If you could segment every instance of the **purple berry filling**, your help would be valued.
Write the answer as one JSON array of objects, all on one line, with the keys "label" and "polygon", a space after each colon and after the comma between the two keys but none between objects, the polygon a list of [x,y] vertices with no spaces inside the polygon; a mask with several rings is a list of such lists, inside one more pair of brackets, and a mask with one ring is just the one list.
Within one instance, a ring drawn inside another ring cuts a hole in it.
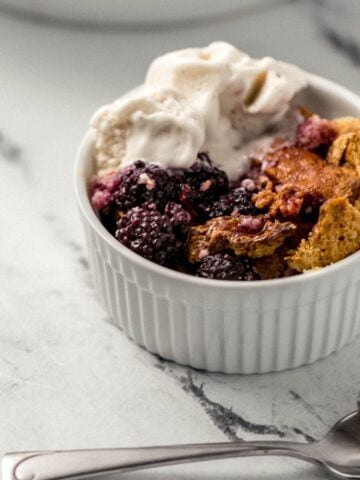
[{"label": "purple berry filling", "polygon": [[135,206],[141,205],[146,202],[155,203],[161,210],[167,202],[174,199],[174,189],[172,181],[167,171],[159,166],[152,164],[147,164],[139,160],[132,165],[125,168],[119,172],[119,186],[117,190],[114,194],[114,201],[120,210],[126,211]]},{"label": "purple berry filling", "polygon": [[252,201],[253,192],[249,191],[245,188],[239,187],[232,190],[228,193],[226,195],[220,196],[220,198],[212,204],[207,207],[206,211],[210,219],[211,218],[238,213],[242,215],[250,215],[254,216],[260,213],[258,209],[257,209]]},{"label": "purple berry filling", "polygon": [[250,281],[258,279],[258,275],[254,272],[251,260],[245,257],[239,257],[231,253],[226,253],[223,252],[205,256],[201,261],[196,274],[197,276],[205,278],[223,280],[235,280]]},{"label": "purple berry filling", "polygon": [[165,265],[169,266],[175,264],[184,253],[186,239],[190,222],[187,212],[181,211],[181,206],[168,206],[168,211],[176,212],[173,217],[166,213],[161,213],[157,208],[156,203],[144,203],[143,205],[134,207],[120,217],[117,223],[117,229],[115,233],[116,238],[124,245],[143,257],[161,265]]},{"label": "purple berry filling", "polygon": [[141,256],[158,264],[187,271],[203,277],[236,280],[251,280],[257,278],[248,259],[237,257],[231,253],[211,255],[206,252],[200,264],[192,266],[188,263],[186,253],[187,240],[191,226],[210,218],[238,213],[249,216],[248,221],[244,220],[241,228],[252,232],[261,227],[253,216],[259,213],[252,201],[252,194],[258,190],[253,179],[244,179],[240,187],[230,189],[226,173],[212,165],[206,154],[200,154],[198,159],[191,168],[185,169],[167,170],[155,164],[146,164],[140,160],[116,173],[109,174],[95,179],[91,186],[91,203],[100,216],[105,227],[124,245]]},{"label": "purple berry filling", "polygon": [[119,173],[112,173],[107,175],[100,177],[95,178],[91,185],[91,203],[93,207],[96,211],[106,210],[110,206],[113,201],[114,193],[118,189],[120,181]]},{"label": "purple berry filling", "polygon": [[208,217],[208,211],[211,205],[219,196],[228,192],[229,188],[229,184],[227,176],[225,172],[213,166],[210,160],[206,154],[199,154],[198,160],[193,166],[188,169],[174,171],[173,179],[175,187],[177,191],[178,200],[188,212],[192,215],[193,219],[203,219]]},{"label": "purple berry filling", "polygon": [[296,143],[297,145],[310,150],[315,150],[321,148],[328,147],[332,143],[336,136],[336,132],[333,126],[329,120],[323,119],[316,115],[313,115],[298,126],[296,133]]}]

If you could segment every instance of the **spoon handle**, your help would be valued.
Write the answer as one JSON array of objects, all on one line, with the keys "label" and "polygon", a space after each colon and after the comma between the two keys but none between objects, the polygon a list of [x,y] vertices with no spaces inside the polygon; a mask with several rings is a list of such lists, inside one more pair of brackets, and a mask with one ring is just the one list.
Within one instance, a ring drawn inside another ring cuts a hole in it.
[{"label": "spoon handle", "polygon": [[242,456],[267,455],[283,455],[297,457],[305,460],[312,461],[311,452],[311,444],[265,441],[267,442],[244,442],[180,445],[157,447],[105,449],[12,453],[6,454],[2,461],[2,480],[54,480],[62,478],[73,478],[115,472],[120,472],[143,469],[164,465],[188,463],[193,462]]}]

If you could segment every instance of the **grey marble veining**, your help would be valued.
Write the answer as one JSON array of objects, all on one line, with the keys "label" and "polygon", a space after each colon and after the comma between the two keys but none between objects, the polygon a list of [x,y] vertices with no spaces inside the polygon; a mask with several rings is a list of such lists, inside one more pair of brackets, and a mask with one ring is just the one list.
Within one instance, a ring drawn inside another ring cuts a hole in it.
[{"label": "grey marble veining", "polygon": [[[95,298],[72,188],[72,172],[75,153],[92,111],[140,82],[149,61],[161,52],[188,45],[202,45],[216,39],[228,40],[254,55],[271,54],[338,81],[359,93],[359,66],[344,43],[330,38],[309,1],[284,2],[242,18],[182,29],[156,32],[95,32],[56,28],[45,23],[38,24],[0,15],[0,291],[0,454],[13,450],[102,447],[275,438],[304,441],[321,437],[337,418],[360,406],[360,339],[344,348],[341,352],[315,364],[292,371],[256,376],[227,376],[196,371],[164,361],[136,346],[108,322],[106,314]],[[325,478],[320,470],[293,459],[241,459],[187,466],[125,475],[121,478],[226,479],[249,479],[310,479]]]}]

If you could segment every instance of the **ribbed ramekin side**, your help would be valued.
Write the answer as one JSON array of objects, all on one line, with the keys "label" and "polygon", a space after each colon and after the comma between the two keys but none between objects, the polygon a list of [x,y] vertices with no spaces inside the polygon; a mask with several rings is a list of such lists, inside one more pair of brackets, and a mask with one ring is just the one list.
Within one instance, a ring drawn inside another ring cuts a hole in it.
[{"label": "ribbed ramekin side", "polygon": [[271,321],[266,325],[262,324],[262,331],[267,330],[268,334],[262,336],[267,345],[262,347],[263,353],[257,352],[263,359],[267,352],[269,357],[260,366],[257,372],[277,371],[312,363],[333,353],[352,340],[360,332],[359,289],[358,273],[350,268],[342,273],[339,278],[334,275],[328,277],[324,283],[315,284],[311,286],[311,295],[306,297],[306,301],[302,301],[303,290],[299,289],[297,298],[292,306],[284,306],[281,301],[281,296],[278,297],[279,303],[273,312],[264,310],[260,317],[262,322]]},{"label": "ribbed ramekin side", "polygon": [[[348,264],[348,268],[343,270],[333,281],[333,291],[329,297],[319,300],[315,314],[315,318],[319,317],[321,321],[317,334],[320,344],[321,342],[320,355],[313,351],[310,361],[314,361],[340,349],[344,345],[352,341],[359,332],[360,328],[360,311],[359,307],[360,285],[360,274],[358,264]],[[345,288],[339,290],[335,289],[338,282],[342,283],[346,282]]]},{"label": "ribbed ramekin side", "polygon": [[309,283],[294,284],[290,287],[261,288],[250,290],[210,289],[206,286],[195,285],[151,271],[147,267],[120,254],[88,224],[84,221],[95,285],[101,301],[110,315],[112,321],[137,343],[165,358],[200,369],[230,373],[262,373],[296,367],[311,362],[328,355],[353,339],[360,332],[359,303],[359,274],[357,269],[350,267],[340,275],[329,275],[322,284],[309,279]]},{"label": "ribbed ramekin side", "polygon": [[338,338],[338,348],[341,348],[345,344],[353,340],[360,332],[360,281],[358,278],[358,271],[355,271],[355,278],[349,286],[348,290],[344,293],[344,310],[343,308],[344,316],[343,327],[339,329]]}]

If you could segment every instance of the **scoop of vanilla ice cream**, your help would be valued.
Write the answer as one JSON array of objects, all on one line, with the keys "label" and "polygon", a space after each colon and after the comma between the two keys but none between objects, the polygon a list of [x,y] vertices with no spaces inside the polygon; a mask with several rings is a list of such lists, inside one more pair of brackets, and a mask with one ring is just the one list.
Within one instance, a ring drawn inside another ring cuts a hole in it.
[{"label": "scoop of vanilla ice cream", "polygon": [[207,151],[215,165],[225,170],[227,174],[233,177],[235,168],[237,174],[246,169],[243,161],[239,163],[234,149],[239,147],[241,143],[241,133],[232,127],[230,117],[221,113],[220,94],[225,91],[232,77],[232,64],[241,61],[244,54],[232,46],[224,42],[216,42],[205,48],[192,48],[169,53],[155,59],[149,68],[146,78],[146,85],[161,85],[181,91],[191,105],[204,120],[206,136],[200,151]]},{"label": "scoop of vanilla ice cream", "polygon": [[232,46],[224,42],[216,42],[205,48],[193,48],[172,52],[159,57],[153,61],[148,70],[145,83],[148,85],[163,86],[180,91],[204,120],[207,138],[217,135],[221,135],[223,129],[227,130],[232,127],[227,117],[220,118],[220,109],[219,96],[227,87],[232,77],[232,64],[241,61],[244,54]]},{"label": "scoop of vanilla ice cream", "polygon": [[207,152],[214,164],[225,171],[232,181],[247,170],[250,156],[244,153],[246,144],[265,133],[269,128],[279,124],[288,111],[294,95],[307,84],[306,74],[296,67],[266,57],[256,61],[226,42],[215,42],[204,48],[191,48],[168,53],[154,60],[148,70],[144,87],[140,88],[135,95],[128,96],[102,108],[93,116],[92,125],[97,131],[96,142],[98,167],[101,173],[127,165],[139,159],[169,167],[187,168],[194,162],[199,152]]},{"label": "scoop of vanilla ice cream", "polygon": [[187,49],[170,53],[155,59],[149,68],[146,78],[146,84],[150,85],[165,86],[180,91],[203,119],[206,130],[205,140],[201,150],[207,152],[215,165],[226,171],[230,179],[234,179],[243,173],[249,167],[241,148],[244,143],[259,135],[282,119],[288,110],[291,101],[296,93],[307,84],[306,75],[299,69],[268,57],[256,61],[226,42],[215,42],[204,48]]},{"label": "scoop of vanilla ice cream", "polygon": [[191,106],[182,94],[175,90],[164,87],[157,87],[145,86],[138,89],[133,93],[99,109],[92,118],[90,123],[96,132],[96,154],[97,170],[100,175],[116,170],[121,166],[129,165],[140,159],[149,163],[156,163],[162,165],[166,168],[189,167],[194,163],[205,139],[205,129],[203,120]]},{"label": "scoop of vanilla ice cream", "polygon": [[220,95],[221,112],[231,120],[231,124],[235,129],[240,130],[245,138],[250,138],[261,134],[264,130],[280,121],[289,109],[290,103],[296,93],[307,85],[307,80],[304,72],[292,65],[277,61],[270,57],[266,57],[256,61],[245,54],[242,59],[232,65],[232,76],[227,86]]}]

